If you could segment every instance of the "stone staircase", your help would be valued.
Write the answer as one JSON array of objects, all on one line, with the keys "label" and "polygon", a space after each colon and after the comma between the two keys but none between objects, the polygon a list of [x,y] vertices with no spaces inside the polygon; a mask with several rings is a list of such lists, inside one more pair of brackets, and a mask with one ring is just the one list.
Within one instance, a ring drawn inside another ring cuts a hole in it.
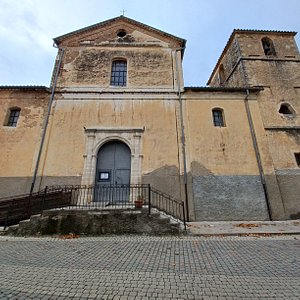
[{"label": "stone staircase", "polygon": [[69,234],[84,235],[124,234],[137,234],[160,235],[176,235],[184,233],[184,228],[182,224],[165,215],[154,209],[149,216],[147,207],[140,210],[128,209],[98,210],[58,209],[44,211],[42,215],[33,215],[27,220],[21,221],[18,225],[10,226],[6,232],[10,235],[26,236],[47,235],[65,235]]}]

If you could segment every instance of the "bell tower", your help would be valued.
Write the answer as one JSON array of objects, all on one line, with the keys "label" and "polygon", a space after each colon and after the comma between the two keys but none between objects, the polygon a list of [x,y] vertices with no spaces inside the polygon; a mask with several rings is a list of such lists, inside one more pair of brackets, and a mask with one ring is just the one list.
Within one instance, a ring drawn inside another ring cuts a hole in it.
[{"label": "bell tower", "polygon": [[[297,206],[297,199],[300,192],[300,167],[299,163],[300,151],[300,55],[295,40],[296,32],[284,31],[238,30],[233,31],[226,46],[217,63],[208,82],[209,86],[240,87],[262,87],[257,100],[261,117],[264,127],[266,139],[258,143],[258,148],[261,153],[267,148],[271,156],[267,159],[263,158],[264,171],[267,177],[275,175],[276,180],[268,187],[272,194],[274,183],[277,182],[283,203],[286,217],[291,217],[299,211],[299,205]],[[269,173],[267,165],[272,166],[273,171]]]}]

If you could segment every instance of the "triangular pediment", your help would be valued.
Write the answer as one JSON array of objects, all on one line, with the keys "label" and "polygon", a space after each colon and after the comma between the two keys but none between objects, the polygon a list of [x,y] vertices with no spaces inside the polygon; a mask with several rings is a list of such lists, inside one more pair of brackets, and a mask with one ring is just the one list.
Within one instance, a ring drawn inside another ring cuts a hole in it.
[{"label": "triangular pediment", "polygon": [[129,43],[160,43],[169,45],[171,47],[185,47],[185,40],[154,28],[131,19],[124,16],[120,16],[106,21],[89,26],[67,34],[54,38],[54,42],[58,45],[62,45],[67,46],[96,44],[107,43],[118,43],[122,42]]}]

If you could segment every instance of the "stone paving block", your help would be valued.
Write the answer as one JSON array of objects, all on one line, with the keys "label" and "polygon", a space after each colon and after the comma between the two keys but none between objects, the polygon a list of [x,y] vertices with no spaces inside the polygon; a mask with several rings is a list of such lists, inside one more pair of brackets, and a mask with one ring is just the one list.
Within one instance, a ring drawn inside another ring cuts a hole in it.
[{"label": "stone paving block", "polygon": [[275,298],[298,299],[300,291],[299,283],[300,275],[299,265],[300,257],[299,249],[300,243],[300,236],[270,237],[271,238],[232,237],[223,238],[177,237],[105,236],[100,238],[91,237],[68,240],[45,238],[0,238],[0,268],[3,280],[0,281],[0,298],[8,299],[10,297],[30,299],[106,299],[196,299],[209,298],[266,299]]}]

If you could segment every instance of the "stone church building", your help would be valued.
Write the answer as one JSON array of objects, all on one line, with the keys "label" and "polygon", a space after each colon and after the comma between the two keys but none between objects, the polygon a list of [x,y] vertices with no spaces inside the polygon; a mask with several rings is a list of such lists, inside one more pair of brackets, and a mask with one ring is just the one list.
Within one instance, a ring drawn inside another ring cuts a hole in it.
[{"label": "stone church building", "polygon": [[300,218],[300,57],[294,37],[296,32],[278,31],[234,30],[229,39],[208,81],[208,87],[186,87],[183,80],[182,63],[186,41],[126,17],[120,16],[64,35],[53,39],[58,50],[50,87],[40,86],[0,86],[0,143],[0,197],[37,191],[50,185],[93,185],[105,182],[111,184],[148,184],[176,198],[184,200],[187,205],[189,220],[258,220]]}]

